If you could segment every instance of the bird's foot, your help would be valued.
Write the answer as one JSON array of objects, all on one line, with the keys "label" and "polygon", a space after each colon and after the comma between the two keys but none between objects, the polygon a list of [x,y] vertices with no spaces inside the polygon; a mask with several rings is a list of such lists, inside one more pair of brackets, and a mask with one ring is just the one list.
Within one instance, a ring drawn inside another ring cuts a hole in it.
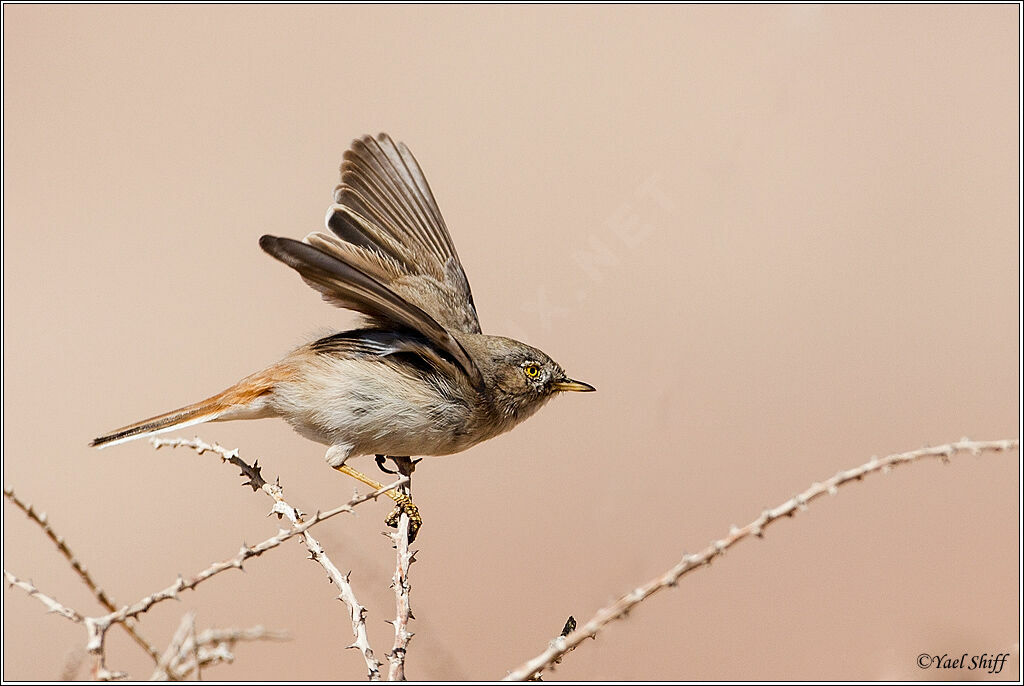
[{"label": "bird's foot", "polygon": [[398,528],[401,515],[406,514],[409,518],[408,541],[413,542],[419,529],[423,523],[417,507],[410,497],[404,494],[397,494],[397,497],[393,497],[397,506],[388,516],[385,520],[385,524],[392,528]]}]

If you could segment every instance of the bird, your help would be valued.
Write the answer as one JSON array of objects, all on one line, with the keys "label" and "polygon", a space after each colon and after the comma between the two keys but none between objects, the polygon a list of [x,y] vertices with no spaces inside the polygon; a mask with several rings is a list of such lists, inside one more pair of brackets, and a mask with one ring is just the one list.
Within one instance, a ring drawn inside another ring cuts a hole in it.
[{"label": "bird", "polygon": [[[483,333],[466,273],[422,168],[406,145],[384,133],[356,138],[344,153],[334,197],[325,217],[325,230],[312,232],[300,240],[263,234],[258,243],[266,253],[295,270],[326,302],[361,315],[357,328],[328,335],[295,348],[282,359],[204,400],[113,430],[92,440],[90,446],[101,448],[206,422],[277,417],[285,420],[299,435],[328,447],[324,456],[329,466],[379,489],[383,486],[346,464],[350,457],[374,454],[381,469],[387,456],[395,460],[458,453],[514,428],[561,392],[594,392],[592,385],[570,378],[559,364],[541,350],[511,338]],[[423,521],[408,495],[387,491],[400,507],[385,521],[395,527],[399,510],[411,515],[410,539]]]}]

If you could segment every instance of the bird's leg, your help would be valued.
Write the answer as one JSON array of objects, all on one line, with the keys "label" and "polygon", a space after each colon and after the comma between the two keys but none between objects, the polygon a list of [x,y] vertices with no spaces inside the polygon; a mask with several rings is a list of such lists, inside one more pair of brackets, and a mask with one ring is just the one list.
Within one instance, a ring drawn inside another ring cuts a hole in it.
[{"label": "bird's leg", "polygon": [[[422,524],[422,519],[409,493],[409,485],[407,484],[399,489],[388,490],[383,493],[396,502],[397,507],[384,522],[390,527],[397,528],[399,518],[402,513],[409,515],[409,538],[410,542],[414,539],[418,530]],[[385,486],[346,464],[342,464],[335,469],[354,478],[375,490],[381,489]],[[406,476],[411,476],[414,467],[412,461],[406,458],[393,458],[399,468],[399,472]],[[407,470],[403,468],[403,459],[410,465]]]}]

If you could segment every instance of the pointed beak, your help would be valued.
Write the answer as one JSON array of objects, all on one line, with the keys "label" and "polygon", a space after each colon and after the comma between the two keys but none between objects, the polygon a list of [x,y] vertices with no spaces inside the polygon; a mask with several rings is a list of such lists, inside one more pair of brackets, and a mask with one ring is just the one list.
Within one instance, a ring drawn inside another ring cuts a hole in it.
[{"label": "pointed beak", "polygon": [[564,379],[553,384],[553,388],[558,391],[587,392],[591,392],[596,391],[596,388],[586,383],[570,379]]}]

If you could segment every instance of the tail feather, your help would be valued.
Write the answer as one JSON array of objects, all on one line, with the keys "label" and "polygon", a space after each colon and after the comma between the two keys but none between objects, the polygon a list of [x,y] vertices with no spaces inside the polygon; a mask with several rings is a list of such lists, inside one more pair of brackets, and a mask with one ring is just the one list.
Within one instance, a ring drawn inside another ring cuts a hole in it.
[{"label": "tail feather", "polygon": [[220,416],[226,408],[219,401],[219,396],[126,426],[94,439],[90,442],[90,446],[101,448],[160,433],[213,420]]},{"label": "tail feather", "polygon": [[288,378],[292,373],[291,366],[280,363],[248,377],[223,392],[199,402],[144,420],[123,427],[92,440],[89,446],[101,448],[160,433],[220,419],[249,419],[274,416],[274,412],[266,401],[276,383]]}]

